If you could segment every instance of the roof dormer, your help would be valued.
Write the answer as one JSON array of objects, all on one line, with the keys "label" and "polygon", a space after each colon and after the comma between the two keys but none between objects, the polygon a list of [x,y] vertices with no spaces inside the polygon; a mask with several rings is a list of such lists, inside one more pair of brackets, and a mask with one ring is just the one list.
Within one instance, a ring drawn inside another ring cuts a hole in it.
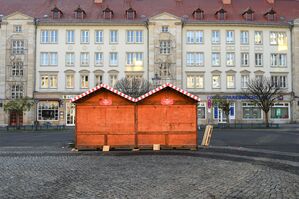
[{"label": "roof dormer", "polygon": [[103,11],[103,18],[106,19],[112,19],[114,14],[112,10],[108,7],[106,7]]},{"label": "roof dormer", "polygon": [[254,13],[255,13],[250,7],[246,9],[242,14],[243,18],[247,21],[253,21],[254,19]]},{"label": "roof dormer", "polygon": [[268,21],[275,21],[276,19],[276,14],[277,14],[275,10],[272,8],[268,10],[264,15]]},{"label": "roof dormer", "polygon": [[216,16],[218,20],[226,20],[227,16],[227,12],[228,11],[224,10],[224,8],[222,8],[218,10],[215,14],[215,16]]},{"label": "roof dormer", "polygon": [[136,12],[131,6],[130,8],[126,10],[125,15],[126,13],[126,19],[130,20],[134,20],[136,17]]},{"label": "roof dormer", "polygon": [[192,15],[194,19],[201,20],[205,19],[204,18],[204,11],[202,9],[198,8],[194,11],[193,11]]},{"label": "roof dormer", "polygon": [[78,19],[84,19],[86,17],[86,13],[80,6],[80,4],[76,10],[74,10],[75,18]]},{"label": "roof dormer", "polygon": [[51,10],[52,14],[52,18],[55,19],[59,19],[63,16],[63,12],[56,6]]}]

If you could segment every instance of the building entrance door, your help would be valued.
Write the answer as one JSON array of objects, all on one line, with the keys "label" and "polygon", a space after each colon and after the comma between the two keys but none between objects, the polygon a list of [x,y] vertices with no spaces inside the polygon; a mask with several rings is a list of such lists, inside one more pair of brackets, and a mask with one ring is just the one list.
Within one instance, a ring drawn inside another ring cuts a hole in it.
[{"label": "building entrance door", "polygon": [[75,124],[75,105],[71,103],[67,102],[66,105],[66,125],[69,126],[74,126]]},{"label": "building entrance door", "polygon": [[227,121],[226,116],[224,113],[222,109],[218,108],[218,122],[221,123],[226,123],[226,119]]},{"label": "building entrance door", "polygon": [[19,125],[23,125],[23,113],[18,113],[13,111],[11,112],[10,113],[10,123],[9,121],[10,126],[14,126],[18,125],[18,119],[19,121]]}]

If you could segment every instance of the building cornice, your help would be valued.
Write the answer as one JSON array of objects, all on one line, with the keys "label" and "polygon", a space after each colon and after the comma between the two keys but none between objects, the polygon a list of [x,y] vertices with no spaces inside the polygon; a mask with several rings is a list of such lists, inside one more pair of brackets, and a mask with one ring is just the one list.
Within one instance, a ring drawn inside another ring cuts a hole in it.
[{"label": "building cornice", "polygon": [[126,26],[130,25],[137,26],[145,26],[147,25],[147,21],[140,21],[116,20],[86,20],[82,21],[70,20],[37,20],[37,26],[92,26],[96,25],[107,26]]}]

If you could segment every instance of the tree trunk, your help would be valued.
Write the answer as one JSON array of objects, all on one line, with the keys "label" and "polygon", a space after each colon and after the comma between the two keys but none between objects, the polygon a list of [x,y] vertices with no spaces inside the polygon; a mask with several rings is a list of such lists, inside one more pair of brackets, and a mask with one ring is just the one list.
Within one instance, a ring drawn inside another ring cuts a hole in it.
[{"label": "tree trunk", "polygon": [[226,114],[226,119],[227,127],[230,127],[230,121],[229,114]]},{"label": "tree trunk", "polygon": [[265,120],[266,128],[269,128],[269,123],[268,112],[264,112],[265,114]]}]

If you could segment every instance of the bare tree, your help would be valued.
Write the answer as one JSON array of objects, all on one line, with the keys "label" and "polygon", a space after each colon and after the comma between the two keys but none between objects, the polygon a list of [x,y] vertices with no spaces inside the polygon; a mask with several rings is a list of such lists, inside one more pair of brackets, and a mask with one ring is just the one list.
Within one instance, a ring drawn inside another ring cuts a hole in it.
[{"label": "bare tree", "polygon": [[152,89],[152,85],[147,80],[133,77],[134,78],[123,78],[118,81],[115,85],[114,88],[121,92],[130,96],[136,98],[148,92]]},{"label": "bare tree", "polygon": [[217,95],[213,97],[213,103],[215,106],[216,104],[218,108],[222,109],[222,110],[226,117],[226,121],[228,128],[230,125],[229,115],[230,113],[230,106],[232,103],[233,102],[225,98],[218,95]]},{"label": "bare tree", "polygon": [[266,127],[269,127],[269,117],[268,113],[275,102],[282,96],[283,96],[283,92],[279,85],[279,83],[272,82],[270,78],[255,78],[257,79],[250,80],[247,85],[247,88],[243,90],[243,95],[249,99],[252,102],[257,105],[263,110],[265,117],[265,121]]}]

